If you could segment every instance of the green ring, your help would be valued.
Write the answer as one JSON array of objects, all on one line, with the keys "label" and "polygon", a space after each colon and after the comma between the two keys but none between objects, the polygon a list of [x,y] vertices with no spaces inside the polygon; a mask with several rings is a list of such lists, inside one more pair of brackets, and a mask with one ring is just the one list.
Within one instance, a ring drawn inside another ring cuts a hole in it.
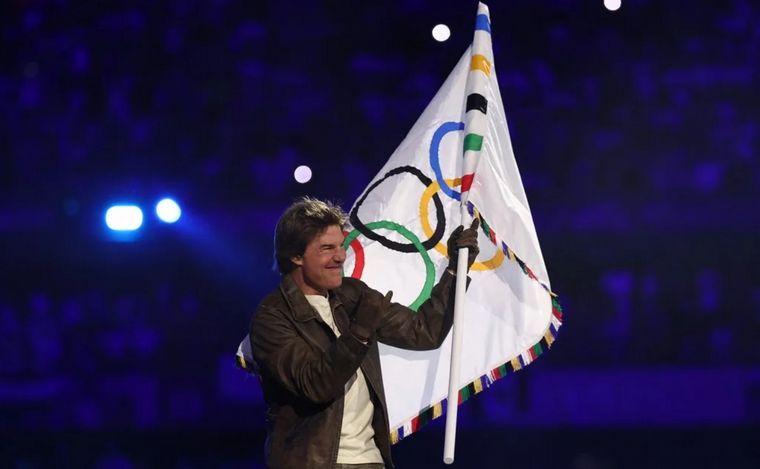
[{"label": "green ring", "polygon": [[[416,312],[422,303],[430,297],[434,283],[435,273],[434,265],[428,253],[417,236],[402,225],[388,221],[377,221],[364,224],[366,227],[373,230],[379,228],[388,229],[399,233],[414,245],[422,256],[426,271],[426,278],[422,289],[419,295],[408,307]],[[343,248],[347,248],[353,240],[357,238],[361,233],[355,229],[344,238]]]}]

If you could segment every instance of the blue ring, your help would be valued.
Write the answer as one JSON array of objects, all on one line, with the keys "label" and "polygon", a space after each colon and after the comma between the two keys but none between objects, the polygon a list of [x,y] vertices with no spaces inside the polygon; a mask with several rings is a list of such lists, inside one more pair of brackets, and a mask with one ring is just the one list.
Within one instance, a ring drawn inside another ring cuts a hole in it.
[{"label": "blue ring", "polygon": [[439,147],[444,136],[450,132],[459,131],[464,130],[464,122],[445,122],[437,128],[432,137],[429,152],[429,156],[430,164],[435,174],[438,183],[442,191],[451,198],[457,201],[461,200],[460,192],[453,189],[446,182],[441,171],[439,159]]}]

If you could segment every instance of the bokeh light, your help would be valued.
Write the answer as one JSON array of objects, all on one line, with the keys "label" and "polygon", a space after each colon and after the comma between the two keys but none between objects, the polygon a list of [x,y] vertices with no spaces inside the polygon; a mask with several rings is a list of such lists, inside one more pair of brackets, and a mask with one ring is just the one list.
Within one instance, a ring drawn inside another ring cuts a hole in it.
[{"label": "bokeh light", "polygon": [[105,221],[108,228],[114,231],[133,231],[138,229],[142,226],[143,220],[143,213],[141,209],[134,205],[116,205],[109,208],[106,212],[105,217]]},{"label": "bokeh light", "polygon": [[296,181],[302,184],[310,181],[312,177],[312,172],[311,168],[305,165],[301,165],[296,168],[294,172],[294,177]]},{"label": "bokeh light", "polygon": [[157,215],[160,220],[166,223],[175,223],[181,217],[182,211],[179,205],[173,200],[169,198],[165,198],[158,202],[155,209]]},{"label": "bokeh light", "polygon": [[432,30],[432,35],[435,40],[439,42],[443,42],[449,39],[451,35],[450,29],[447,25],[443,24],[437,24]]},{"label": "bokeh light", "polygon": [[611,11],[615,11],[619,9],[621,6],[621,0],[604,0],[604,5],[607,9]]}]

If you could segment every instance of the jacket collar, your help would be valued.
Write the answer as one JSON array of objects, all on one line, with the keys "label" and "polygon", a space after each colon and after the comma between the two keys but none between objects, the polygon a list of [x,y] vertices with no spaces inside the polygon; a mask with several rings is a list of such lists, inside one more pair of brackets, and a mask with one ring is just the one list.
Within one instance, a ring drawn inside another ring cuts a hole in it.
[{"label": "jacket collar", "polygon": [[[314,319],[318,319],[317,314],[312,306],[306,299],[304,295],[290,274],[286,274],[282,278],[280,285],[280,289],[287,304],[295,320],[302,322]],[[337,289],[328,291],[331,308],[334,312],[338,306],[342,305],[342,301],[337,293]]]}]

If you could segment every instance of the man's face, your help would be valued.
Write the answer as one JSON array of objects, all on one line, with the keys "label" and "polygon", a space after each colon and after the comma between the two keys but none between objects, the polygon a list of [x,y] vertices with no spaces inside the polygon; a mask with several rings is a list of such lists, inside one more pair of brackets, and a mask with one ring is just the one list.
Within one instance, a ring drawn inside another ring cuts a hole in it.
[{"label": "man's face", "polygon": [[304,294],[326,294],[327,290],[336,288],[341,285],[343,276],[342,267],[346,257],[346,252],[342,245],[344,238],[341,228],[337,225],[333,225],[326,228],[311,240],[307,246],[303,255],[291,258],[292,262],[301,267],[301,274],[303,282],[298,283]]}]

